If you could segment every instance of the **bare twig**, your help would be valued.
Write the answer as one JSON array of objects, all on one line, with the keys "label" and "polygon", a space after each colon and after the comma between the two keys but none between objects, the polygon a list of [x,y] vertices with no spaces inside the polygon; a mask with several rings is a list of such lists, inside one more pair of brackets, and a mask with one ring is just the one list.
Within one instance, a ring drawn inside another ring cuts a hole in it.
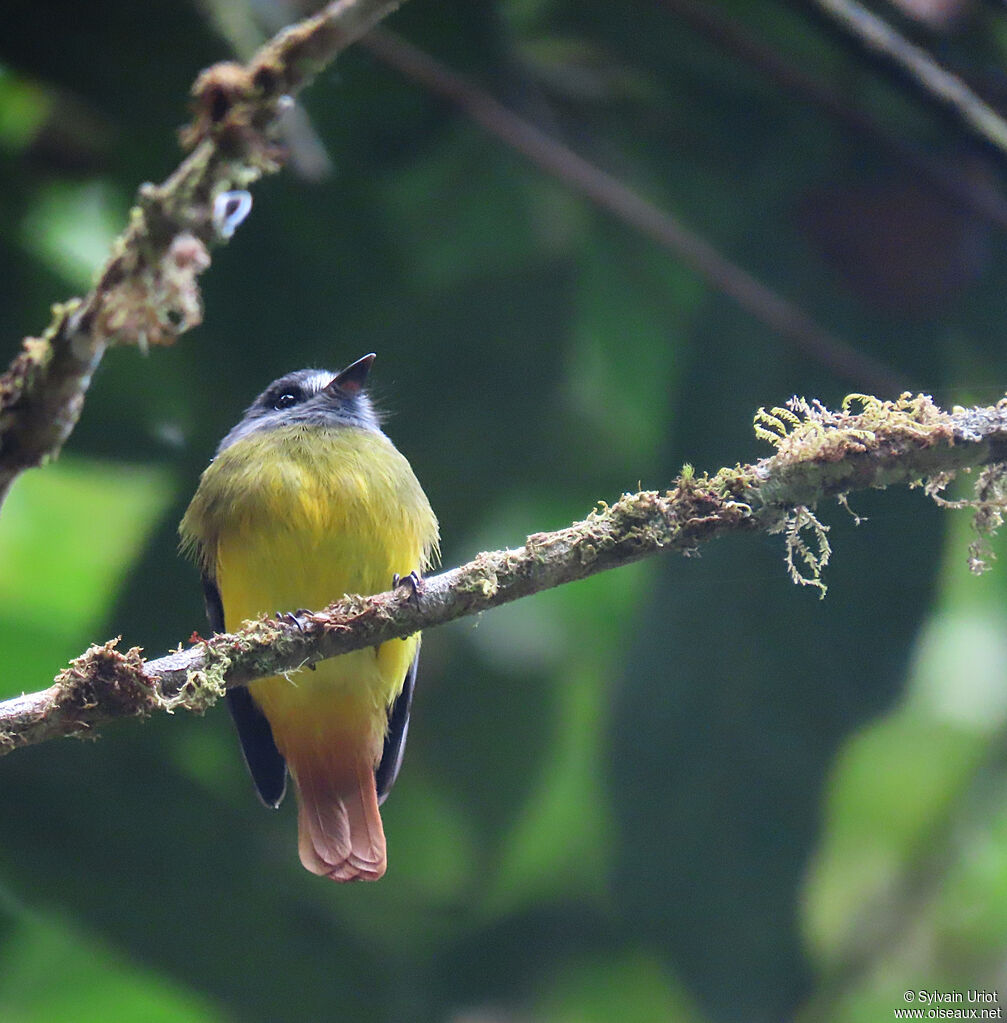
[{"label": "bare twig", "polygon": [[814,4],[840,28],[870,50],[881,54],[904,71],[926,95],[954,113],[977,136],[1007,155],[1007,122],[1001,116],[958,77],[942,67],[924,50],[912,44],[881,18],[854,0],[813,0]]},{"label": "bare twig", "polygon": [[898,393],[907,383],[894,369],[864,353],[822,328],[808,314],[719,253],[710,243],[681,224],[678,220],[639,195],[612,174],[607,173],[495,100],[481,88],[444,67],[431,57],[387,30],[374,29],[360,43],[379,59],[436,94],[454,103],[481,127],[602,208],[666,248],[699,275],[794,347],[849,381],[881,393]]},{"label": "bare twig", "polygon": [[993,183],[967,175],[946,159],[923,151],[889,132],[875,117],[851,104],[849,97],[836,91],[752,35],[706,0],[661,0],[664,7],[717,45],[750,64],[782,88],[823,110],[845,127],[884,149],[911,172],[920,175],[965,212],[982,216],[1002,230],[1007,229],[1007,200]]},{"label": "bare twig", "polygon": [[[831,412],[819,405],[794,400],[787,409],[759,410],[756,431],[776,445],[776,454],[753,465],[722,470],[711,478],[685,470],[671,491],[629,494],[565,529],[529,536],[521,548],[481,554],[467,564],[424,580],[415,596],[409,586],[371,597],[350,596],[294,624],[263,618],[232,634],[223,634],[145,663],[137,649],[119,653],[113,641],[90,649],[57,677],[51,688],[0,703],[0,753],[61,736],[92,734],[94,729],[115,719],[177,709],[202,711],[228,687],[293,670],[342,653],[401,637],[664,551],[692,552],[698,545],[725,533],[761,530],[785,535],[800,548],[800,523],[817,501],[858,490],[935,479],[934,492],[958,470],[1007,462],[1007,398],[994,407],[941,411],[928,397],[903,395],[896,403],[861,397],[862,412]],[[1001,491],[985,479],[981,511],[990,522],[989,493]]]},{"label": "bare twig", "polygon": [[220,63],[202,73],[193,88],[197,118],[183,136],[192,152],[162,185],[142,185],[127,228],[116,242],[92,292],[55,307],[52,321],[41,338],[28,338],[7,372],[0,377],[0,502],[17,474],[57,454],[77,422],[92,373],[110,344],[165,345],[201,321],[202,308],[196,278],[209,264],[208,246],[227,240],[235,225],[227,215],[227,192],[245,189],[260,176],[280,170],[283,155],[275,143],[276,123],[292,97],[338,54],[399,5],[403,0],[336,0],[314,16],[284,30],[257,52],[248,64]]}]

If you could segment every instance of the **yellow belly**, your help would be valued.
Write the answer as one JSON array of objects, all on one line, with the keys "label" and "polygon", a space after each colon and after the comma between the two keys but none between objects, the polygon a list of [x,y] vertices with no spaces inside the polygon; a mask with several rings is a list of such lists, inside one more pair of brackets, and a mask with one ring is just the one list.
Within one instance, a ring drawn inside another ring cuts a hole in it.
[{"label": "yellow belly", "polygon": [[[382,433],[348,427],[326,430],[287,427],[247,438],[226,449],[209,468],[200,489],[210,495],[192,520],[213,525],[199,543],[212,548],[212,571],[221,596],[227,629],[263,614],[320,608],[347,593],[375,593],[390,588],[393,577],[424,569],[436,540],[436,521],[409,465]],[[319,664],[315,671],[304,669],[252,683],[249,691],[269,719],[279,751],[294,761],[348,743],[375,762],[380,755],[388,708],[399,693],[420,641],[416,636],[344,655]]]},{"label": "yellow belly", "polygon": [[[318,537],[308,544],[282,530],[280,536],[243,529],[222,533],[218,551],[218,581],[228,629],[266,612],[321,608],[346,593],[375,593],[390,587],[394,571],[408,575],[407,564],[420,564],[418,551],[404,551],[394,570],[387,546],[359,534],[355,544],[347,533]],[[380,752],[388,707],[399,693],[420,641],[417,636],[350,653],[318,664],[315,671],[304,669],[254,682],[248,690],[269,719],[279,750],[289,758],[291,742],[312,750],[330,744],[335,733],[356,735],[375,759]]]}]

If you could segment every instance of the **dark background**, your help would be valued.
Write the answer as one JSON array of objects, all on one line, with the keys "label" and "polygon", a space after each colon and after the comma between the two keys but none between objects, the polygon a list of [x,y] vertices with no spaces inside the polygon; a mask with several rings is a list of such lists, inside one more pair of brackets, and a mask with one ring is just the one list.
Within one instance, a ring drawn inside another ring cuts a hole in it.
[{"label": "dark background", "polygon": [[[100,741],[48,743],[0,760],[0,1021],[315,1021],[871,1021],[890,1018],[906,990],[1002,989],[1007,925],[1007,815],[1004,570],[968,577],[969,515],[938,510],[919,490],[853,496],[861,527],[837,505],[820,509],[835,550],[825,599],[788,581],[781,538],[722,540],[691,559],[655,559],[427,634],[405,770],[384,811],[391,867],[380,885],[331,886],[299,868],[293,802],[271,815],[256,804],[224,711],[110,727]],[[369,54],[354,48],[302,96],[333,170],[317,182],[289,171],[256,187],[253,213],[204,278],[205,324],[169,350],[109,352],[95,380],[81,423],[57,464],[20,479],[0,516],[0,695],[40,688],[85,645],[118,634],[155,656],[204,627],[197,572],[177,557],[175,526],[217,441],[270,379],[304,364],[336,368],[375,350],[375,394],[441,519],[445,566],[583,517],[597,500],[669,483],[685,460],[707,470],[769,452],[752,434],[752,412],[799,394],[836,406],[847,392],[873,389],[856,371],[843,377],[742,311],[649,239],[594,207]],[[807,3],[411,0],[388,25],[668,211],[854,347],[945,404],[995,401],[1004,389],[1005,224],[935,190],[919,164],[931,160],[969,192],[1003,190],[1003,157],[973,140],[910,83],[838,35]],[[200,68],[232,52],[202,7],[170,2],[9,3],[0,35],[0,330],[8,355],[48,321],[48,304],[86,289],[140,182],[171,172],[190,85]],[[995,102],[1003,87],[1007,16],[999,3],[973,3],[940,28],[876,8]],[[837,96],[838,112],[822,109],[682,14],[686,6],[766,49]],[[215,15],[256,32],[248,7],[222,2]]]}]

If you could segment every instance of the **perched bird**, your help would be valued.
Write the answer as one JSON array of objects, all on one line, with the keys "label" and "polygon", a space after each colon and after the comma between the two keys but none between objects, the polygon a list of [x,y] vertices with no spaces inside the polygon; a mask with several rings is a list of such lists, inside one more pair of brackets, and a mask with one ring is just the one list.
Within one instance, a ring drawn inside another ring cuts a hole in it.
[{"label": "perched bird", "polygon": [[[373,358],[371,353],[336,374],[308,369],[285,375],[269,385],[221,442],[180,524],[183,549],[193,553],[200,565],[211,628],[221,632],[262,615],[321,608],[347,593],[375,594],[428,567],[437,550],[438,522],[408,462],[385,435],[364,387]],[[396,778],[403,754],[421,639],[416,635],[319,662],[314,671],[303,669],[228,691],[227,698],[249,769],[263,803],[274,808],[283,800],[288,768],[299,796],[299,857],[306,870],[339,881],[376,880],[386,872],[386,845],[379,808]]]}]

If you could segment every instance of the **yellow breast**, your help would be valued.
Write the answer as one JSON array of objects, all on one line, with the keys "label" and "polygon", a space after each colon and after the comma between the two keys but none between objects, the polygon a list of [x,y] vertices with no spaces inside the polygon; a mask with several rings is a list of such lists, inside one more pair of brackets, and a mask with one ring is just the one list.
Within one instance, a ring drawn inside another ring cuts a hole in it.
[{"label": "yellow breast", "polygon": [[[347,593],[376,593],[391,587],[393,576],[426,569],[437,542],[437,522],[408,462],[381,432],[351,427],[328,428],[289,426],[250,435],[224,450],[207,469],[181,528],[187,543],[197,546],[220,592],[227,629],[263,614],[320,608]],[[417,636],[331,659],[312,671],[303,670],[257,682],[249,689],[268,717],[281,753],[294,743],[312,747],[332,741],[332,734],[363,734],[378,756],[387,708],[399,693],[419,642]]]}]

